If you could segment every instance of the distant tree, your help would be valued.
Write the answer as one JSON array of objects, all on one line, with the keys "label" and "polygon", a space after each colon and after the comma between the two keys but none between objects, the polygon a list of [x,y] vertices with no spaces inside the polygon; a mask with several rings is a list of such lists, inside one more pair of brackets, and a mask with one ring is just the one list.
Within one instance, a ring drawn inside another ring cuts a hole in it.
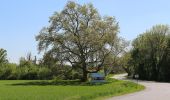
[{"label": "distant tree", "polygon": [[126,39],[120,38],[116,40],[115,43],[113,51],[112,49],[110,55],[107,57],[104,63],[105,67],[104,66],[105,74],[106,75],[110,73],[110,72],[114,73],[112,72],[117,73],[121,72],[123,71],[122,67],[123,68],[122,62],[124,62],[119,58],[123,58],[121,57],[126,53],[128,49],[127,49],[129,45],[129,41],[124,40]]},{"label": "distant tree", "polygon": [[118,65],[122,67],[125,71],[126,72],[128,73],[128,77],[129,76],[133,75],[134,71],[134,62],[133,64],[134,60],[132,59],[131,52],[132,51],[129,51],[125,53],[119,58],[118,63]]},{"label": "distant tree", "polygon": [[30,53],[28,53],[26,57],[21,57],[19,62],[19,66],[22,67],[29,67],[37,63],[35,63],[36,58],[34,59],[32,58],[32,54]]},{"label": "distant tree", "polygon": [[[86,81],[87,79],[87,73],[98,72],[101,68],[102,67],[107,56],[111,54],[111,53],[115,48],[118,42],[114,42],[120,39],[117,35],[119,31],[119,26],[114,17],[101,17],[98,12],[93,6],[92,4],[88,4],[80,5],[74,2],[71,1],[67,3],[67,4],[61,12],[55,12],[53,16],[51,17],[50,18],[50,24],[48,27],[44,27],[40,32],[40,33],[36,38],[37,41],[39,41],[38,48],[40,52],[44,50],[48,50],[55,53],[61,63],[68,63],[72,65],[79,65],[82,70],[83,74],[82,81]],[[94,67],[95,70],[88,70],[88,67]]]},{"label": "distant tree", "polygon": [[59,63],[58,61],[59,61],[55,54],[54,53],[49,51],[49,52],[44,53],[43,57],[40,62],[40,65],[48,67],[48,68],[52,67],[56,67],[60,64]]},{"label": "distant tree", "polygon": [[0,65],[1,65],[8,62],[7,57],[7,51],[1,48],[0,51]]}]

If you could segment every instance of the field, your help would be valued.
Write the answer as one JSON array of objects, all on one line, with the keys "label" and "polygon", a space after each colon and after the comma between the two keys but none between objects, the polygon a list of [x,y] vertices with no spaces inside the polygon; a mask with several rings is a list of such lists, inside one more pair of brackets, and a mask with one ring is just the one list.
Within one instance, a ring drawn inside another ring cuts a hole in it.
[{"label": "field", "polygon": [[104,97],[109,97],[133,92],[138,91],[144,88],[144,87],[131,82],[129,82],[114,80],[111,82],[106,84],[98,85],[85,84],[77,85],[80,83],[73,81],[64,81],[60,82],[56,81],[57,82],[52,81],[28,80],[1,80],[0,83],[0,100],[86,100],[101,99]]}]

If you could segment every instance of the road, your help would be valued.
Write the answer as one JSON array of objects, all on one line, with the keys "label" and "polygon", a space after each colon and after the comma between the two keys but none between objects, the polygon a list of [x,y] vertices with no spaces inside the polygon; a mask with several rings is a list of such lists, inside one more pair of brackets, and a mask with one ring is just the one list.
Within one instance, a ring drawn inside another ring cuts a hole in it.
[{"label": "road", "polygon": [[[121,96],[115,97],[108,99],[106,100],[170,100],[170,83],[163,83],[148,81],[139,81],[139,84],[141,84],[145,86],[146,88],[145,90],[138,92],[134,93]],[[124,81],[126,74],[119,74],[121,75],[117,75],[112,78],[114,78],[119,79],[123,79]]]}]

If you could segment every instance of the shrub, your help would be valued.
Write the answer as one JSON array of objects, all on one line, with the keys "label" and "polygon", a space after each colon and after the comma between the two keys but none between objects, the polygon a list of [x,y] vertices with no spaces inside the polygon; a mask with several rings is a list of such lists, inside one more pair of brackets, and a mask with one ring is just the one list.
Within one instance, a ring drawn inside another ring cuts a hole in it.
[{"label": "shrub", "polygon": [[41,67],[43,68],[39,68],[38,73],[38,78],[41,79],[52,79],[52,74],[50,69],[49,68]]},{"label": "shrub", "polygon": [[3,64],[3,66],[1,66],[0,71],[0,79],[11,79],[12,76],[15,80],[16,78],[17,77],[13,77],[12,74],[15,73],[16,69],[17,64],[16,66],[16,64],[12,64],[8,63],[9,64]]}]

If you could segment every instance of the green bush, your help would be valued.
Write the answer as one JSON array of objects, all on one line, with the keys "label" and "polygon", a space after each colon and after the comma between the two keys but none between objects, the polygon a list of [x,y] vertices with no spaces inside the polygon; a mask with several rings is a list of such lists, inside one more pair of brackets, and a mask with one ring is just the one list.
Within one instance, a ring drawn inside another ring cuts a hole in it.
[{"label": "green bush", "polygon": [[30,66],[28,67],[21,67],[17,69],[19,70],[18,77],[19,75],[18,79],[22,79],[27,80],[25,79],[31,80],[38,79],[38,68],[35,67],[37,66]]},{"label": "green bush", "polygon": [[81,70],[77,69],[72,69],[72,71],[70,66],[59,66],[48,67],[41,65],[42,66],[34,64],[29,61],[25,61],[23,60],[19,65],[8,63],[0,66],[0,79],[3,80],[37,80],[35,79],[45,80],[57,78],[61,79],[68,80],[80,79],[82,77],[82,73]]},{"label": "green bush", "polygon": [[52,77],[51,70],[49,68],[41,67],[43,68],[39,68],[38,73],[38,78],[41,79],[51,79],[52,78],[51,75]]},{"label": "green bush", "polygon": [[[16,71],[16,64],[3,64],[5,65],[1,66],[0,71],[0,78],[1,80],[4,79],[2,80],[7,79],[11,79],[9,78],[13,76],[11,76],[12,74],[13,73]],[[16,79],[16,78],[15,77],[15,79]]]}]

